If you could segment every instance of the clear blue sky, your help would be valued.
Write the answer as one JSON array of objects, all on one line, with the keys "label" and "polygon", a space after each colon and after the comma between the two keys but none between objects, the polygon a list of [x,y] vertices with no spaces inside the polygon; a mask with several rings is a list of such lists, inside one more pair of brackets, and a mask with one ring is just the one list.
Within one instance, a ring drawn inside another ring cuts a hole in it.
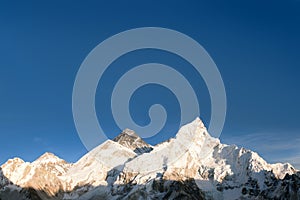
[{"label": "clear blue sky", "polygon": [[[225,84],[228,101],[228,111],[224,130],[221,136],[222,142],[235,143],[258,151],[269,161],[289,161],[300,167],[300,93],[300,0],[276,1],[184,1],[180,3],[172,1],[123,1],[104,3],[93,1],[37,1],[1,2],[0,7],[0,153],[0,164],[11,158],[17,156],[31,162],[47,150],[69,161],[75,161],[86,152],[76,132],[72,115],[72,89],[76,74],[83,60],[94,47],[108,37],[122,31],[133,28],[151,26],[170,28],[189,35],[205,47],[219,68]],[[182,61],[167,53],[156,51],[145,51],[131,53],[117,61],[116,65],[129,66],[155,60],[171,65],[187,65]],[[153,86],[150,90],[157,89],[158,93],[164,93],[162,100],[172,113],[167,130],[177,130],[176,102],[171,95],[159,87]],[[146,123],[145,113],[139,112],[142,102],[149,103],[158,101],[158,99],[150,100],[151,96],[145,98],[138,91],[132,109],[134,118],[141,123]],[[209,123],[210,113],[210,103],[208,93],[204,83],[198,85],[202,102],[201,106],[202,118],[205,123]],[[110,121],[110,117],[105,105],[97,103],[98,115],[107,115],[107,121],[102,122],[111,137],[116,136],[119,130]],[[110,74],[102,83],[107,85],[114,76]],[[98,90],[96,100],[101,103],[102,93]],[[162,142],[158,139],[152,139],[151,143]]]}]

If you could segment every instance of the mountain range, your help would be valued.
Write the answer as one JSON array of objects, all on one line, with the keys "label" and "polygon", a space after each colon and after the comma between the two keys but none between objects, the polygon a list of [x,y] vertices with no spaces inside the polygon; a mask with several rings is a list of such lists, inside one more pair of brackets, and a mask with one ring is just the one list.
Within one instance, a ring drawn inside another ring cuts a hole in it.
[{"label": "mountain range", "polygon": [[12,199],[33,200],[76,199],[85,200],[108,199],[232,199],[300,199],[300,172],[288,163],[269,164],[255,152],[235,145],[222,144],[219,139],[210,136],[201,120],[197,118],[192,122],[181,127],[175,137],[154,146],[148,144],[143,140],[132,130],[126,129],[113,140],[108,140],[98,146],[74,163],[69,163],[51,153],[46,153],[33,162],[26,162],[19,158],[14,158],[9,160],[0,167],[0,200]]}]

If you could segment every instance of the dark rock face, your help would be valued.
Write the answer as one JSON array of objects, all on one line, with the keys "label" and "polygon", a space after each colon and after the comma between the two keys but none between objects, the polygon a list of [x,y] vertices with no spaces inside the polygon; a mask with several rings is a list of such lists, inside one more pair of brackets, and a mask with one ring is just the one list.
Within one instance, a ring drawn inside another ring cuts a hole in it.
[{"label": "dark rock face", "polygon": [[114,198],[117,197],[117,199],[135,200],[138,199],[165,199],[163,200],[172,199],[180,200],[182,199],[191,200],[189,199],[196,200],[202,200],[207,199],[204,194],[197,186],[194,180],[192,179],[187,180],[183,181],[175,181],[169,180],[158,179],[150,181],[147,185],[137,185],[133,183],[129,183],[124,185],[115,186],[113,190],[112,195]]},{"label": "dark rock face", "polygon": [[0,200],[7,200],[22,199],[27,200],[28,198],[27,199],[28,192],[23,189],[19,187],[18,186],[13,184],[9,179],[5,177],[2,171],[1,166],[0,168]]},{"label": "dark rock face", "polygon": [[[264,182],[267,187],[266,189],[261,190],[259,187],[257,180],[255,180],[251,178],[244,184],[240,185],[241,190],[241,194],[243,198],[247,199],[251,199],[282,200],[299,200],[300,198],[300,172],[291,175],[287,174],[286,175],[283,179],[277,179],[272,172],[266,172],[267,174],[265,182]],[[217,189],[220,191],[234,189],[229,187],[225,186],[221,183],[220,182]]]},{"label": "dark rock face", "polygon": [[6,185],[9,184],[10,181],[5,177],[2,171],[1,166],[0,169],[0,188],[1,188]]},{"label": "dark rock face", "polygon": [[286,174],[286,175],[283,180],[278,180],[276,179],[269,183],[269,187],[265,190],[261,192],[258,196],[265,199],[275,199],[282,200],[280,199],[299,200],[300,198],[300,174],[299,172],[296,174],[291,174],[293,175]]},{"label": "dark rock face", "polygon": [[143,140],[133,131],[129,129],[125,129],[124,131],[115,138],[114,137],[113,141],[117,142],[123,146],[124,146],[132,150],[136,153],[140,155],[140,154],[147,153],[153,150],[153,148]]}]

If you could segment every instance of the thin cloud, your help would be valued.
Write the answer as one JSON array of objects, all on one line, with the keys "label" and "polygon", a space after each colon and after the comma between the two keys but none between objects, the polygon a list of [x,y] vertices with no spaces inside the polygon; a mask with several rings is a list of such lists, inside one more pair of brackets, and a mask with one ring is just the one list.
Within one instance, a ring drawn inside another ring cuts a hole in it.
[{"label": "thin cloud", "polygon": [[282,161],[278,160],[273,160],[276,162],[287,162],[292,164],[296,169],[300,170],[300,154],[298,155],[297,155],[283,159]]},{"label": "thin cloud", "polygon": [[300,167],[300,135],[296,132],[284,133],[284,134],[276,132],[257,132],[259,133],[246,134],[242,134],[238,136],[227,137],[223,137],[223,141],[226,143],[239,145],[255,151],[261,155],[263,155],[263,158],[272,163],[279,162],[288,162],[295,166],[298,170]]},{"label": "thin cloud", "polygon": [[38,137],[34,137],[33,140],[35,143],[39,143],[43,141],[42,138]]}]

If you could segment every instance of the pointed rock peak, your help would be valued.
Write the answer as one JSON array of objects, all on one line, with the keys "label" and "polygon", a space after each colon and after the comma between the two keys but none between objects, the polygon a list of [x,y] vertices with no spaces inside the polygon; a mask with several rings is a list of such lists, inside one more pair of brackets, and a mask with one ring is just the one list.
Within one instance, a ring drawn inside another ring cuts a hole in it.
[{"label": "pointed rock peak", "polygon": [[136,132],[130,129],[127,128],[123,130],[121,134],[126,134],[130,136],[140,137],[135,133]]},{"label": "pointed rock peak", "polygon": [[184,138],[189,139],[195,138],[196,139],[202,138],[211,137],[207,131],[207,130],[204,124],[200,118],[198,116],[195,120],[190,123],[186,124],[187,125],[182,126],[176,135],[176,139]]},{"label": "pointed rock peak", "polygon": [[187,126],[197,128],[203,129],[207,129],[206,128],[202,120],[198,117],[196,119],[189,123],[188,123],[182,127]]},{"label": "pointed rock peak", "polygon": [[126,140],[127,141],[135,142],[133,141],[138,140],[143,140],[135,133],[136,132],[130,129],[126,129],[122,131],[118,136],[113,139],[113,141],[120,143]]},{"label": "pointed rock peak", "polygon": [[128,148],[134,151],[135,153],[140,154],[144,153],[149,152],[153,149],[152,146],[147,143],[132,130],[128,129],[125,129],[115,138],[112,140],[122,145],[123,146]]},{"label": "pointed rock peak", "polygon": [[48,152],[46,152],[41,156],[38,158],[56,158],[57,156],[52,153]]}]

